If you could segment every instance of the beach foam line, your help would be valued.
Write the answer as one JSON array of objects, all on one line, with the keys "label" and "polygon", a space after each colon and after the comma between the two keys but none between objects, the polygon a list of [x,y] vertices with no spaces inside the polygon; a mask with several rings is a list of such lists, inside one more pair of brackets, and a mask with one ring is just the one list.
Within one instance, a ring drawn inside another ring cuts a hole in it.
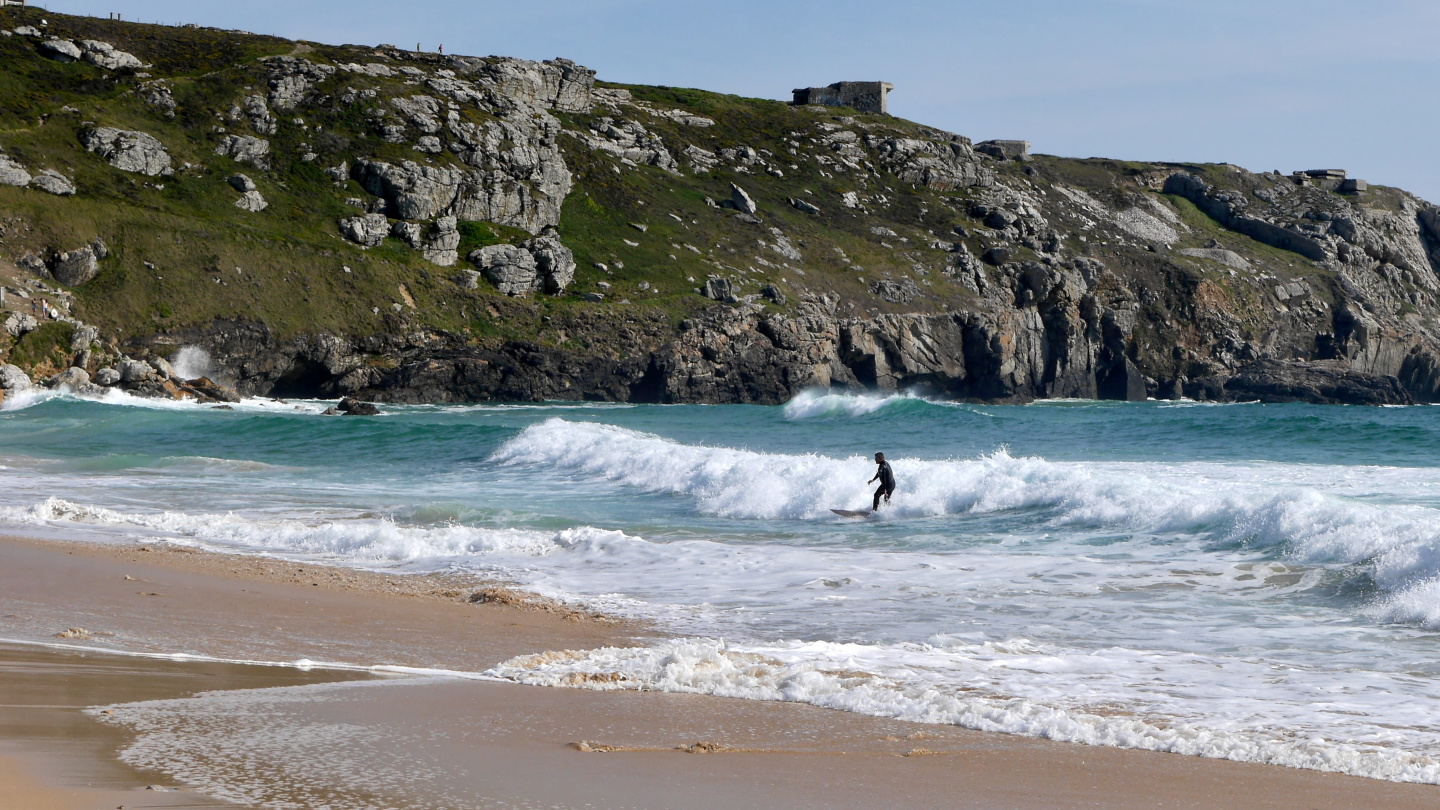
[{"label": "beach foam line", "polygon": [[498,682],[506,679],[480,672],[386,664],[360,664],[299,659],[292,661],[234,658],[180,652],[168,653],[131,650],[108,647],[29,639],[0,637],[0,644],[109,655],[150,660],[161,660],[177,662],[210,663],[292,669],[304,671],[327,670],[422,677],[439,677]]},{"label": "beach foam line", "polygon": [[232,550],[241,549],[290,554],[325,555],[349,563],[398,563],[438,557],[470,557],[493,554],[539,557],[565,550],[586,551],[610,545],[646,542],[621,532],[585,526],[554,531],[480,528],[456,524],[428,526],[401,526],[390,520],[371,518],[311,522],[289,519],[253,519],[234,514],[196,514],[169,511],[150,513],[123,512],[52,497],[27,507],[0,507],[0,522],[32,526],[88,526],[116,529],[150,538],[192,540]]},{"label": "beach foam line", "polygon": [[[486,672],[522,684],[602,690],[650,690],[797,703],[921,723],[940,724],[1075,743],[1146,750],[1343,773],[1385,780],[1440,784],[1440,750],[1412,751],[1400,746],[1423,747],[1425,734],[1398,733],[1382,719],[1352,713],[1351,739],[1336,741],[1302,729],[1309,724],[1335,732],[1325,713],[1353,709],[1338,695],[1331,677],[1257,661],[1213,660],[1189,654],[1115,650],[1065,654],[1016,641],[1005,645],[976,645],[957,654],[920,645],[874,646],[820,642],[733,646],[720,639],[673,639],[648,647],[558,651],[519,656]],[[1299,698],[1277,701],[1269,685],[1277,676],[1314,681]],[[1175,697],[1176,690],[1212,690],[1218,704],[1202,715],[1206,704]],[[1341,673],[1340,680],[1357,677],[1363,690],[1381,686],[1377,673]],[[1319,704],[1313,695],[1329,692]]]}]

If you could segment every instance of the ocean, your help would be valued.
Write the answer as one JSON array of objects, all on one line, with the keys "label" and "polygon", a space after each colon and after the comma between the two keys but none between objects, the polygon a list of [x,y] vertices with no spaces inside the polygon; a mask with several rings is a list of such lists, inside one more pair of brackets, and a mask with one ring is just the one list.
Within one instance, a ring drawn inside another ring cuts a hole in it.
[{"label": "ocean", "polygon": [[[230,410],[125,397],[94,401],[44,393],[16,396],[0,407],[0,532],[110,542],[160,542],[397,572],[460,571],[505,580],[565,602],[651,622],[668,638],[648,646],[518,658],[482,674],[528,684],[657,689],[805,703],[845,711],[1070,741],[1328,770],[1394,781],[1440,782],[1440,408],[1056,401],[1010,406],[945,403],[904,396],[805,393],[782,407],[580,404],[389,406],[376,418],[323,417],[324,402],[249,400]],[[869,506],[875,451],[888,456],[900,484],[891,504],[870,518],[845,519],[829,510]]]}]

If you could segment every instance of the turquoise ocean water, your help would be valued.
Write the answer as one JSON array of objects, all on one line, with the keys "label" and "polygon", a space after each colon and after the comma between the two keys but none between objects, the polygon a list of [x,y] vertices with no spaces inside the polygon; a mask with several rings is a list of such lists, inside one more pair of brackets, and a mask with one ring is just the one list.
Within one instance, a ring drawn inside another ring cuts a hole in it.
[{"label": "turquoise ocean water", "polygon": [[[1334,770],[1387,779],[1440,781],[1440,409],[1241,404],[1049,402],[1023,406],[950,405],[901,396],[805,394],[783,407],[722,406],[506,405],[391,407],[379,418],[321,417],[325,403],[247,401],[232,411],[128,399],[14,398],[0,410],[0,531],[121,542],[169,542],[398,571],[464,570],[504,578],[560,599],[655,621],[671,638],[646,649],[596,651],[560,662],[513,661],[489,674],[529,683],[558,684],[575,672],[621,672],[620,685],[812,703],[830,708],[1076,741]],[[891,507],[871,519],[839,519],[829,509],[867,506],[875,450],[890,457],[900,485]]]}]

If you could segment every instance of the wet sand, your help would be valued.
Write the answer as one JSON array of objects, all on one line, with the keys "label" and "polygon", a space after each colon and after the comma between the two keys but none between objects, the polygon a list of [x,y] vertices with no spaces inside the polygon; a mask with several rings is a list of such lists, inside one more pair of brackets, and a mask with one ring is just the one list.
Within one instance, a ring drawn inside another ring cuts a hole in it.
[{"label": "wet sand", "polygon": [[[237,751],[265,764],[248,804],[305,799],[321,784],[328,801],[362,799],[393,807],[425,799],[441,806],[733,807],[738,806],[1416,808],[1440,806],[1440,789],[1268,766],[1078,745],[877,719],[805,706],[646,692],[597,692],[434,677],[381,678],[364,673],[144,659],[0,645],[0,796],[26,796],[20,807],[213,806],[197,793],[144,791],[146,784],[176,787],[163,772],[138,770],[117,761],[117,753],[137,740],[127,724],[95,722],[78,707],[183,697],[201,691],[312,684],[296,689],[188,699],[168,705],[189,724],[164,745],[141,744],[159,761],[175,760],[223,774]],[[374,575],[230,555],[0,538],[0,636],[87,646],[270,661],[312,660],[478,671],[520,653],[643,642],[651,631],[492,590],[482,603],[468,601],[481,585],[461,578]],[[269,723],[315,740],[339,729],[329,753],[300,757],[287,736],[242,738],[229,732],[218,707],[248,704],[263,703]],[[362,786],[349,779],[357,762],[369,781]],[[87,632],[54,638],[73,627]]]}]

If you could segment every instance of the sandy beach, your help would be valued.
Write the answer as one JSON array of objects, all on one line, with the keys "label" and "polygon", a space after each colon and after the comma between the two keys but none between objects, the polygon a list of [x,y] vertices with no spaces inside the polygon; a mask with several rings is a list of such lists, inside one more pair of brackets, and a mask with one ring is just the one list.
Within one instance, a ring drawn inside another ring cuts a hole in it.
[{"label": "sandy beach", "polygon": [[[162,772],[127,765],[117,758],[136,738],[125,724],[96,722],[84,708],[161,699],[182,725],[165,745],[146,744],[129,758],[182,763],[223,774],[238,751],[267,763],[264,777],[248,784],[242,807],[313,801],[320,795],[387,806],[479,806],[716,807],[747,806],[868,807],[1207,807],[1422,808],[1440,803],[1438,788],[1301,770],[1047,741],[881,719],[799,705],[648,692],[542,688],[452,677],[379,675],[357,671],[186,661],[9,644],[0,647],[0,791],[14,807],[227,806]],[[105,546],[7,537],[0,540],[0,606],[4,635],[12,639],[145,654],[184,654],[247,661],[314,661],[477,672],[521,653],[644,643],[648,628],[566,609],[500,590],[472,603],[478,584],[458,577],[384,575],[162,546]],[[321,756],[295,757],[296,748],[264,743],[264,733],[238,744],[220,715],[259,705],[277,729],[346,729]],[[343,770],[366,762],[367,783],[344,785]]]}]

